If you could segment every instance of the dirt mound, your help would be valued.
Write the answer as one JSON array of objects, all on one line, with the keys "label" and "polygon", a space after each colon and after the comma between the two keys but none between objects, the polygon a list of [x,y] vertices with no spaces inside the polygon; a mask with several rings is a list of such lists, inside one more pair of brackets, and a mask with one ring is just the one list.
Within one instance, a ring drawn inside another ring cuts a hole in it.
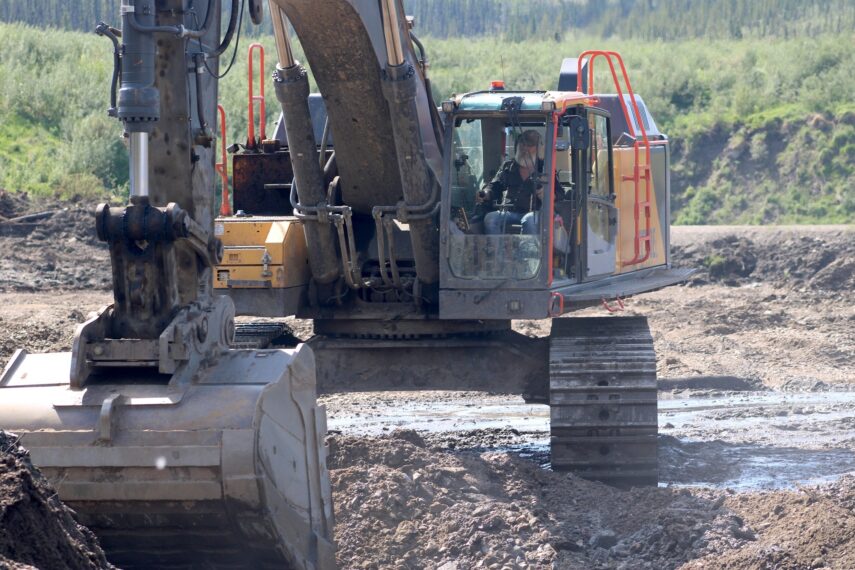
[{"label": "dirt mound", "polygon": [[795,288],[804,288],[821,291],[842,291],[855,289],[855,243],[852,239],[853,233],[843,228],[837,231],[823,232],[816,235],[802,235],[784,228],[763,233],[746,232],[744,228],[731,231],[724,230],[714,238],[673,245],[672,252],[674,264],[681,267],[695,267],[701,270],[694,280],[695,284],[717,282],[734,286],[759,281]]},{"label": "dirt mound", "polygon": [[27,212],[30,206],[28,197],[26,193],[12,193],[0,188],[0,221],[7,219],[16,217]]},{"label": "dirt mound", "polygon": [[74,512],[63,505],[45,479],[31,464],[28,453],[17,445],[17,438],[0,431],[0,568],[24,568],[28,566],[43,569],[56,569],[85,570],[114,568],[107,561],[94,535],[87,529],[76,522]]},{"label": "dirt mound", "polygon": [[536,464],[504,453],[455,453],[423,446],[421,438],[413,432],[399,432],[383,438],[332,437],[330,462],[337,520],[336,535],[339,565],[348,568],[520,568],[675,568],[684,563],[720,551],[743,547],[756,539],[754,531],[724,505],[726,492],[680,489],[639,489],[624,491],[543,469]]},{"label": "dirt mound", "polygon": [[0,259],[0,291],[39,291],[60,289],[67,290],[108,290],[111,285],[110,263],[107,247],[97,239],[92,212],[81,208],[67,208],[45,209],[40,205],[38,213],[43,215],[32,221],[0,224],[0,228],[5,228],[5,233],[0,232],[0,245],[8,254]]},{"label": "dirt mound", "polygon": [[842,227],[823,231],[810,232],[810,228],[758,228],[751,232],[741,228],[714,239],[701,239],[692,244],[674,245],[674,259],[676,265],[702,267],[701,280],[705,276],[711,281],[734,285],[761,281],[798,288],[803,287],[813,289],[837,291],[852,288],[855,283],[855,246],[851,229]]},{"label": "dirt mound", "polygon": [[799,569],[833,568],[838,569],[854,568],[855,563],[855,478],[847,477],[827,486],[801,489],[797,491],[753,494],[741,494],[730,497],[723,504],[740,515],[748,526],[759,530],[755,539],[738,550],[726,551],[687,564],[686,569],[698,569],[714,567],[724,569],[763,568]]}]

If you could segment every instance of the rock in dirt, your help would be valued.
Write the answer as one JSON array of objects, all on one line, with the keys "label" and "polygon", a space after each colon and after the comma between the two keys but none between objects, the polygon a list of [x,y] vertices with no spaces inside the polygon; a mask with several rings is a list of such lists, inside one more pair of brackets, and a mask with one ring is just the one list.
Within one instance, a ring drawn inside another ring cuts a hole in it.
[{"label": "rock in dirt", "polygon": [[61,503],[56,493],[32,464],[26,451],[18,445],[16,436],[0,431],[0,568],[23,568],[32,567],[44,570],[93,570],[114,568],[108,562],[94,535],[75,520],[75,513]]}]

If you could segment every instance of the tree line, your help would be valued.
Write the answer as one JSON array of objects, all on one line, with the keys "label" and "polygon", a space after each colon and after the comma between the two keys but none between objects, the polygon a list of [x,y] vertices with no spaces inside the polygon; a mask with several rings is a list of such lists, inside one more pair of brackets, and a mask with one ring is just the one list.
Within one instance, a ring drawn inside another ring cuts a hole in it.
[{"label": "tree line", "polygon": [[[468,36],[491,36],[515,42],[537,39],[552,39],[559,41],[574,34],[649,40],[674,40],[695,38],[726,39],[778,37],[783,38],[855,32],[855,3],[851,0],[488,0],[404,0],[405,10],[416,18],[416,30],[423,35],[440,38]],[[83,31],[90,31],[99,20],[117,25],[121,0],[77,0],[73,2],[62,0],[0,0],[0,21],[25,23],[36,26]],[[260,28],[251,28],[247,17],[244,22],[248,35],[271,34],[269,18]],[[205,14],[205,0],[191,0],[190,7],[197,3],[198,13]],[[224,11],[229,12],[229,3],[225,3]]]},{"label": "tree line", "polygon": [[601,37],[652,40],[673,40],[698,38],[721,39],[739,39],[743,37],[774,37],[815,36],[828,33],[838,34],[855,31],[855,3],[851,0],[513,0],[404,0],[409,12],[415,16],[418,28],[427,35],[444,38],[465,35],[490,35],[513,41],[523,41],[536,38],[553,38],[559,41],[569,34],[580,32]]}]

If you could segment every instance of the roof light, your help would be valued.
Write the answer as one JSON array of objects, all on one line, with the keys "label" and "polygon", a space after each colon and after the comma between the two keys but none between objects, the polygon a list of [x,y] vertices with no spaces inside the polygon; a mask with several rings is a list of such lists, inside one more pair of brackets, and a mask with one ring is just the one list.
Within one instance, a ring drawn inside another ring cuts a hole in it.
[{"label": "roof light", "polygon": [[502,80],[495,80],[491,82],[491,85],[490,90],[493,91],[505,90],[505,82]]},{"label": "roof light", "polygon": [[443,112],[446,113],[453,113],[455,109],[455,102],[452,100],[446,100],[442,102],[441,107]]},{"label": "roof light", "polygon": [[542,111],[547,112],[552,112],[556,110],[556,102],[552,100],[543,100],[541,106]]}]

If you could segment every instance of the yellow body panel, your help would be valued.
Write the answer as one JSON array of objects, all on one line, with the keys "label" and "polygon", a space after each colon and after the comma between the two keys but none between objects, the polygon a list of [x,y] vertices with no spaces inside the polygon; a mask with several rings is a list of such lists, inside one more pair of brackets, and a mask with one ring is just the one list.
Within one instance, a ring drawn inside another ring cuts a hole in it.
[{"label": "yellow body panel", "polygon": [[224,245],[223,262],[216,268],[214,285],[215,289],[256,288],[279,288],[298,287],[308,284],[310,277],[305,236],[302,224],[294,217],[282,218],[217,218],[214,232]]},{"label": "yellow body panel", "polygon": [[[651,254],[645,262],[625,266],[626,262],[632,261],[635,255],[635,224],[634,217],[635,195],[635,186],[633,180],[624,180],[623,176],[632,176],[635,163],[635,153],[633,148],[613,148],[614,172],[614,185],[616,196],[616,204],[619,211],[618,232],[618,248],[615,274],[625,273],[644,268],[666,264],[666,259],[659,213],[656,201],[652,177],[650,183],[651,204],[650,208]],[[644,236],[647,227],[641,208],[639,226]],[[639,199],[643,201],[645,196],[645,183],[642,179],[639,186]],[[639,152],[640,161],[645,161],[644,152]],[[642,243],[640,252],[644,252],[644,244]]]}]

